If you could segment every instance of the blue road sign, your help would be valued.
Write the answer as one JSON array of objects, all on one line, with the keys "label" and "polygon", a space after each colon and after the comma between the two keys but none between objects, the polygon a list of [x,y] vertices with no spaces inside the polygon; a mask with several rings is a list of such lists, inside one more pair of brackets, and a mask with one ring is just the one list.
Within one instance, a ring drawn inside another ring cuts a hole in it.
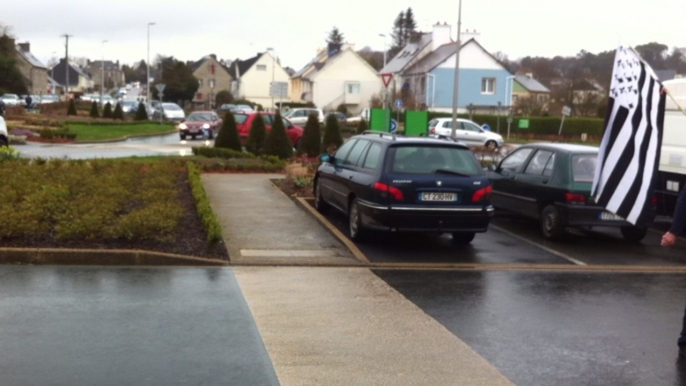
[{"label": "blue road sign", "polygon": [[403,104],[402,100],[399,99],[395,101],[395,106],[396,108],[400,108],[404,105]]},{"label": "blue road sign", "polygon": [[398,125],[396,121],[397,120],[391,120],[391,123],[390,132],[393,133],[396,131],[397,131]]},{"label": "blue road sign", "polygon": [[483,124],[482,127],[482,129],[486,131],[490,131],[490,126],[486,124]]}]

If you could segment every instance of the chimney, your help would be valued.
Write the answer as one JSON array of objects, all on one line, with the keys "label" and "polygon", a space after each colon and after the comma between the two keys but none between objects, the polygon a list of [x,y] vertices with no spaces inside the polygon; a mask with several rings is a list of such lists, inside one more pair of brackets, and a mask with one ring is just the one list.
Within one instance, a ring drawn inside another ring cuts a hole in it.
[{"label": "chimney", "polygon": [[437,48],[441,46],[452,42],[451,35],[451,26],[446,23],[442,24],[438,23],[433,26],[432,37],[432,51],[436,50]]},{"label": "chimney", "polygon": [[481,34],[476,31],[476,29],[472,30],[471,32],[468,28],[466,31],[462,33],[461,41],[466,42],[470,40],[470,39],[474,39],[475,41],[480,42],[480,40]]},{"label": "chimney", "polygon": [[21,52],[30,52],[30,43],[28,42],[24,43],[19,43],[18,45]]}]

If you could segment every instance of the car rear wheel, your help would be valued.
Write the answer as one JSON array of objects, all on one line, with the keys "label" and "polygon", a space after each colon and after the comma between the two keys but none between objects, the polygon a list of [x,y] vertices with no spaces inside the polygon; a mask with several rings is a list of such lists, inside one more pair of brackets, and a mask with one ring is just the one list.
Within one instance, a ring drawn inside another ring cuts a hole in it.
[{"label": "car rear wheel", "polygon": [[620,230],[625,240],[630,242],[637,243],[643,240],[647,233],[647,228],[642,227],[630,226],[622,227],[621,226]]},{"label": "car rear wheel", "polygon": [[366,233],[365,229],[362,228],[361,213],[360,215],[358,200],[354,199],[351,204],[349,210],[349,230],[350,238],[355,241],[360,241],[365,239]]},{"label": "car rear wheel", "polygon": [[8,140],[6,138],[2,137],[0,137],[0,148],[9,146]]},{"label": "car rear wheel", "polygon": [[492,140],[490,140],[486,142],[485,146],[489,149],[494,150],[498,148],[498,146],[496,142]]},{"label": "car rear wheel", "polygon": [[475,237],[475,233],[473,232],[454,232],[456,233],[452,233],[452,239],[453,243],[458,244],[467,244],[471,243],[474,239]]},{"label": "car rear wheel", "polygon": [[186,139],[186,135],[185,134],[181,134],[180,137],[181,140],[185,140]]},{"label": "car rear wheel", "polygon": [[321,181],[318,177],[317,181],[316,179],[314,195],[315,197],[315,208],[318,212],[322,213],[326,213],[329,209],[329,204],[325,202],[322,196],[321,189]]},{"label": "car rear wheel", "polygon": [[565,229],[566,227],[565,220],[555,205],[548,205],[543,210],[540,217],[540,224],[542,232],[545,238],[551,240],[561,240],[565,235]]}]

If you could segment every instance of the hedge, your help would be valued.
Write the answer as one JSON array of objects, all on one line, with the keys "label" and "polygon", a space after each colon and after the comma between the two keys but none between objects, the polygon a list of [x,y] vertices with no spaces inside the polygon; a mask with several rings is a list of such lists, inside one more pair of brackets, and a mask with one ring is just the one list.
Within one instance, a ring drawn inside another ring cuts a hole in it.
[{"label": "hedge", "polygon": [[188,175],[193,195],[196,205],[196,209],[207,234],[207,241],[209,245],[216,244],[222,240],[222,230],[221,225],[216,215],[211,208],[210,201],[203,186],[201,178],[201,169],[193,163],[189,162],[187,165]]},{"label": "hedge", "polygon": [[210,158],[235,159],[253,159],[257,157],[251,153],[244,152],[240,152],[235,150],[222,148],[210,147],[193,147],[192,150],[193,154],[197,156],[202,156]]},{"label": "hedge", "polygon": [[[79,125],[104,126],[127,126],[146,125],[157,122],[143,121],[124,121],[102,120],[66,120],[61,122],[62,125],[78,124]],[[164,123],[161,125],[165,125],[170,127],[170,129],[176,126],[172,123]]]},{"label": "hedge", "polygon": [[[559,131],[561,121],[561,117],[515,117],[513,122],[510,127],[512,135],[519,133],[526,134],[557,135]],[[590,135],[595,135],[602,136],[604,119],[592,118],[566,118],[563,127],[563,134],[574,135],[579,135],[583,133]],[[492,132],[495,132],[498,125],[498,115],[475,115],[472,116],[472,120],[480,125],[488,124]],[[443,113],[429,112],[429,120],[437,118],[449,118],[453,115],[449,113]],[[501,134],[507,132],[507,116],[500,116],[500,130]],[[520,119],[529,119],[529,129],[518,129],[518,123]],[[469,115],[465,114],[459,114],[458,118],[469,119]]]}]

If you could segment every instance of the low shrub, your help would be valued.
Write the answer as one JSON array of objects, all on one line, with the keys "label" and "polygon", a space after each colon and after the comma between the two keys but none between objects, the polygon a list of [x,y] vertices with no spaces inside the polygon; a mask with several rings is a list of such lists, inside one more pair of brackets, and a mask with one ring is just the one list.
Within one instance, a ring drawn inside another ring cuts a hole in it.
[{"label": "low shrub", "polygon": [[0,162],[5,161],[15,161],[20,159],[21,157],[21,152],[16,151],[13,147],[9,146],[3,146],[1,147],[0,148]]},{"label": "low shrub", "polygon": [[70,99],[68,106],[67,115],[71,116],[75,116],[77,115],[76,104],[74,99]]},{"label": "low shrub", "polygon": [[99,118],[100,116],[98,108],[97,102],[93,101],[91,105],[91,107],[89,115],[92,118]]},{"label": "low shrub", "polygon": [[357,127],[357,134],[361,134],[364,132],[369,130],[369,128],[366,120],[364,119],[360,119],[360,120]]},{"label": "low shrub", "polygon": [[123,121],[124,119],[124,115],[121,103],[117,103],[117,104],[112,115],[112,118],[116,120],[120,120]]},{"label": "low shrub", "polygon": [[112,106],[110,102],[109,102],[105,104],[105,105],[102,116],[104,118],[109,119],[113,118]]},{"label": "low shrub", "polygon": [[21,145],[26,144],[27,141],[26,140],[27,136],[23,136],[13,135],[11,134],[8,136],[9,144],[17,144]]},{"label": "low shrub", "polygon": [[193,147],[192,150],[194,155],[207,157],[210,158],[234,159],[238,158],[239,159],[243,158],[246,159],[256,158],[256,156],[250,153],[228,149],[213,147]]},{"label": "low shrub", "polygon": [[222,228],[216,215],[211,208],[210,201],[204,189],[201,178],[201,169],[193,163],[188,163],[187,165],[188,175],[192,190],[197,212],[198,212],[207,235],[207,241],[209,245],[217,243],[222,240]]}]

